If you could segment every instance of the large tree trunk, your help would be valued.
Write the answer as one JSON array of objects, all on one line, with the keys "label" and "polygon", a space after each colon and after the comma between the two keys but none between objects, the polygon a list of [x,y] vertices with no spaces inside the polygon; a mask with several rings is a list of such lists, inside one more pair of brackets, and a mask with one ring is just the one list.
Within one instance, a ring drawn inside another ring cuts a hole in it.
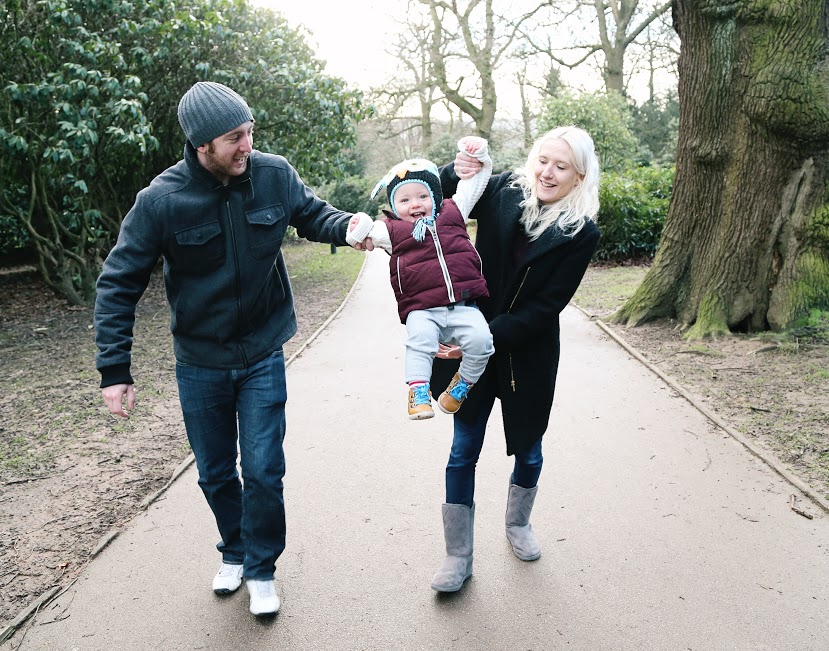
[{"label": "large tree trunk", "polygon": [[680,118],[676,179],[667,219],[654,264],[636,293],[612,319],[632,326],[654,318],[675,316],[693,338],[727,333],[732,330],[784,329],[812,308],[829,308],[829,62],[827,56],[828,0],[740,0],[674,0],[674,23],[680,36],[679,81]]}]

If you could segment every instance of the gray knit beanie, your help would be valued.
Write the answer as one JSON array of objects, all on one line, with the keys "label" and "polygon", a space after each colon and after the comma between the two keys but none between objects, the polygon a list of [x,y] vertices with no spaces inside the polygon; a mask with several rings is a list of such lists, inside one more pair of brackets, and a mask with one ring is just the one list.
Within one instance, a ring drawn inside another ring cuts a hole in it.
[{"label": "gray knit beanie", "polygon": [[219,83],[207,81],[194,84],[182,97],[178,106],[178,119],[187,138],[196,148],[234,129],[245,122],[254,120],[250,109],[245,100],[230,88]]}]

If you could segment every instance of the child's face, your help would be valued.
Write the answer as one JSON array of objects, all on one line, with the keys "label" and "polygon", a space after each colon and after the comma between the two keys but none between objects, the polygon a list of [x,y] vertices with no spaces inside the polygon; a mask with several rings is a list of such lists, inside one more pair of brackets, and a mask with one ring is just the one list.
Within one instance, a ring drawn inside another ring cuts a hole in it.
[{"label": "child's face", "polygon": [[410,182],[402,185],[394,192],[394,206],[397,216],[404,221],[414,222],[422,217],[432,215],[433,205],[430,191],[425,184],[417,182]]},{"label": "child's face", "polygon": [[568,143],[562,139],[555,139],[543,143],[534,167],[535,174],[536,190],[539,201],[543,204],[550,204],[567,196],[576,186],[583,176],[576,171],[573,161],[572,151]]}]

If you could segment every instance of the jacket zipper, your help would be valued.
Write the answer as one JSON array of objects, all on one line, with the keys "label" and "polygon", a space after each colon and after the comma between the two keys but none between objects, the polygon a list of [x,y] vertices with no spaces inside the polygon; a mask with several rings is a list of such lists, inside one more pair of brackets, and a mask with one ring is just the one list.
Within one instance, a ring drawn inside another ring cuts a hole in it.
[{"label": "jacket zipper", "polygon": [[436,226],[430,226],[429,229],[432,235],[437,254],[439,264],[441,268],[448,291],[449,304],[456,302],[451,279],[437,234]]},{"label": "jacket zipper", "polygon": [[508,314],[514,305],[515,302],[525,282],[531,267],[528,267],[526,270],[521,282],[513,298],[507,311]]},{"label": "jacket zipper", "polygon": [[515,393],[516,389],[516,384],[514,376],[512,360],[512,356],[511,353],[508,353],[510,372],[511,383],[510,382],[513,393]]},{"label": "jacket zipper", "polygon": [[[525,282],[531,267],[528,267],[516,292],[514,295],[507,312],[508,313],[510,312]],[[514,376],[512,358],[511,353],[508,353],[509,364],[511,381],[510,382],[513,393],[516,391],[516,382]]]},{"label": "jacket zipper", "polygon": [[[237,309],[237,323],[241,324],[242,320],[242,314],[240,273],[237,246],[233,224],[232,213],[229,198],[226,201],[226,208],[228,220],[228,228],[230,235],[235,271],[235,282]],[[244,349],[240,343],[238,347],[246,368],[248,364]]]}]

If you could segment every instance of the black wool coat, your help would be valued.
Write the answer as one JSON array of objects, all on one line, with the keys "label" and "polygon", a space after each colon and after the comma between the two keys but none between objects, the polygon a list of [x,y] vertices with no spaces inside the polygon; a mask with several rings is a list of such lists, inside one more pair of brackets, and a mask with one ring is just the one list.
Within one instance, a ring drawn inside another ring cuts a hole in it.
[{"label": "black wool coat", "polygon": [[[512,173],[508,172],[493,177],[469,217],[477,220],[476,248],[481,256],[489,297],[476,301],[492,332],[495,350],[482,377],[472,390],[456,417],[469,420],[480,408],[478,399],[487,392],[476,388],[492,387],[501,404],[508,456],[524,449],[539,439],[547,429],[553,402],[560,351],[559,334],[559,315],[577,290],[600,238],[598,227],[590,220],[574,237],[552,227],[530,244],[516,264],[515,239],[520,230],[522,191],[510,185]],[[435,396],[442,392],[459,366],[458,360],[435,359],[431,387]],[[444,196],[453,196],[458,180],[450,165],[440,170]]]}]

